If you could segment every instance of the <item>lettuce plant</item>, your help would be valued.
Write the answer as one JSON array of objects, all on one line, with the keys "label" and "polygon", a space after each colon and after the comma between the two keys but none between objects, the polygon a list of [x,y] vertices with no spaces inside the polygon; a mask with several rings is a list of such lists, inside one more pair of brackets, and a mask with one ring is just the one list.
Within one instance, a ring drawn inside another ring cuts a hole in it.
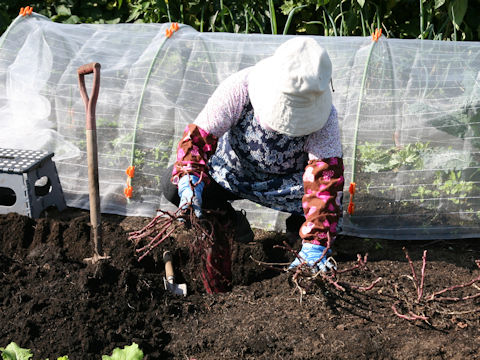
[{"label": "lettuce plant", "polygon": [[[136,343],[132,343],[132,345],[128,346],[124,346],[124,349],[116,348],[113,351],[112,356],[104,355],[102,356],[102,360],[142,360],[144,355]],[[18,346],[15,342],[12,342],[5,348],[0,347],[0,353],[2,360],[29,360],[33,355],[29,349],[25,349]],[[57,360],[69,360],[68,356],[57,357]]]}]

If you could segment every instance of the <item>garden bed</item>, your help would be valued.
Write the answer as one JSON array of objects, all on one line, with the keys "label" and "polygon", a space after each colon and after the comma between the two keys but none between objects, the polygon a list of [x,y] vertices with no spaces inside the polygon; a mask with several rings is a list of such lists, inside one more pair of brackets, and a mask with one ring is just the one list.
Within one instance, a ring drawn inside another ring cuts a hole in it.
[{"label": "garden bed", "polygon": [[[51,211],[36,221],[17,214],[0,215],[0,306],[0,348],[13,341],[25,348],[30,348],[36,359],[66,355],[71,359],[100,359],[102,354],[110,354],[114,348],[137,343],[145,354],[145,359],[310,359],[314,358],[333,359],[412,359],[477,358],[480,350],[480,297],[461,301],[416,301],[417,295],[403,248],[407,249],[419,276],[424,249],[428,251],[425,272],[425,296],[449,286],[466,283],[480,275],[475,260],[480,259],[480,243],[477,239],[440,241],[388,241],[342,237],[336,241],[335,256],[339,269],[355,265],[358,253],[363,256],[368,252],[367,270],[356,269],[342,275],[342,282],[366,287],[379,277],[383,278],[369,291],[359,291],[347,287],[344,292],[328,284],[315,287],[310,293],[301,296],[289,280],[289,274],[258,265],[251,258],[269,263],[290,261],[293,255],[272,246],[281,244],[287,239],[282,234],[257,231],[254,243],[233,245],[233,291],[209,296],[202,289],[198,269],[190,260],[188,248],[189,236],[180,230],[139,263],[127,234],[149,223],[148,218],[102,215],[104,249],[112,258],[100,266],[84,264],[83,259],[92,255],[88,212],[70,208],[62,213]],[[186,282],[190,292],[186,298],[176,297],[164,291],[161,252],[165,248],[172,250],[179,281]],[[451,296],[464,297],[480,292],[479,284],[451,292]],[[394,314],[392,304],[404,315],[410,311],[429,320],[405,320]]]}]

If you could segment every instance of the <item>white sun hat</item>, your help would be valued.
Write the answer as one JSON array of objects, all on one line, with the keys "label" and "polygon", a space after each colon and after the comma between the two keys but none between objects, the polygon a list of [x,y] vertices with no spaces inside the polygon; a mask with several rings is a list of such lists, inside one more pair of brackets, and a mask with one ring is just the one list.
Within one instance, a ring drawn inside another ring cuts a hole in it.
[{"label": "white sun hat", "polygon": [[248,80],[248,91],[253,108],[261,124],[277,132],[294,137],[308,135],[321,129],[327,121],[331,111],[332,103],[332,94],[330,88],[332,69],[331,61],[326,50],[313,39],[305,36],[296,36],[278,47],[273,55],[258,62],[251,70]]}]

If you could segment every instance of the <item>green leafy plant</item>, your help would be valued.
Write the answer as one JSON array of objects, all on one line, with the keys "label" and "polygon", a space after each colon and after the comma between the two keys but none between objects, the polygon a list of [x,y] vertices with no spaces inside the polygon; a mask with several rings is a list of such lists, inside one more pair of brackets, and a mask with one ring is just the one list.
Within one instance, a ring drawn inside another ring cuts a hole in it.
[{"label": "green leafy plant", "polygon": [[480,137],[480,117],[479,104],[476,102],[472,102],[458,112],[453,114],[447,114],[437,119],[430,121],[431,125],[449,134],[464,140],[467,137],[471,137],[471,143],[478,148],[480,147],[480,142],[477,137]]},{"label": "green leafy plant", "polygon": [[381,143],[375,143],[365,142],[364,144],[358,145],[359,154],[360,156],[359,161],[364,172],[398,171],[400,168],[405,169],[422,169],[424,165],[423,160],[426,154],[432,151],[428,143],[417,142],[400,147],[390,147],[386,148],[381,145]]},{"label": "green leafy plant", "polygon": [[117,121],[106,118],[98,117],[100,118],[96,118],[96,124],[97,128],[105,127],[106,128],[117,128],[118,126],[118,125]]},{"label": "green leafy plant", "polygon": [[112,356],[104,355],[102,356],[102,360],[142,360],[144,355],[136,343],[132,343],[132,345],[128,346],[124,346],[124,349],[116,348],[113,351]]},{"label": "green leafy plant", "polygon": [[471,194],[479,190],[474,182],[462,180],[462,171],[450,170],[452,171],[437,171],[435,174],[435,178],[431,187],[423,185],[417,187],[416,191],[411,194],[413,197],[417,197],[422,204],[426,199],[444,197],[456,205],[460,204],[462,198],[468,197]]},{"label": "green leafy plant", "polygon": [[414,197],[418,197],[420,202],[422,203],[424,202],[426,198],[433,197],[439,197],[440,195],[440,190],[435,190],[429,189],[425,186],[421,185],[419,186],[418,186],[416,190],[412,195]]},{"label": "green leafy plant", "polygon": [[476,189],[476,185],[470,181],[466,181],[462,180],[462,172],[453,170],[448,172],[437,172],[433,185],[437,187],[439,191],[447,195],[450,201],[456,204],[460,204],[460,199],[465,197],[472,193]]},{"label": "green leafy plant", "polygon": [[26,360],[30,359],[33,355],[31,353],[29,349],[25,349],[21,348],[14,342],[12,342],[5,348],[0,348],[0,352],[3,360]]},{"label": "green leafy plant", "polygon": [[[14,342],[12,342],[5,348],[1,348],[0,346],[0,353],[2,357],[3,360],[26,360],[30,359],[33,355],[29,349],[25,349],[20,347]],[[62,356],[57,358],[57,360],[69,360],[68,356]],[[44,360],[49,360],[48,358]]]},{"label": "green leafy plant", "polygon": [[[142,360],[144,356],[143,352],[136,343],[132,343],[132,345],[126,346],[125,345],[123,349],[117,348],[114,349],[111,356],[105,355],[102,356],[102,360]],[[0,347],[0,353],[2,357],[2,360],[28,360],[34,356],[29,349],[25,349],[18,346],[15,342],[11,342],[8,346],[4,348]],[[57,358],[57,360],[69,360],[68,356],[62,356]]]}]

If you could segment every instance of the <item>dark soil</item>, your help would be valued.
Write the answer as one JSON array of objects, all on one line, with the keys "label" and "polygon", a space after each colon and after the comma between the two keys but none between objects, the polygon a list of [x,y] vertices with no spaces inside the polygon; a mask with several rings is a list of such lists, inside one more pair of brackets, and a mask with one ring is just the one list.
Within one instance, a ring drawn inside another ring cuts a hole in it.
[{"label": "dark soil", "polygon": [[[251,258],[270,263],[291,261],[293,254],[274,247],[287,239],[283,234],[257,231],[255,241],[249,244],[233,244],[233,290],[222,294],[206,294],[201,284],[199,268],[190,260],[188,232],[179,231],[139,263],[127,233],[143,227],[151,219],[102,215],[103,240],[105,251],[111,258],[100,265],[87,265],[83,259],[92,255],[88,212],[69,208],[61,213],[51,211],[36,221],[17,214],[0,215],[0,348],[14,341],[22,347],[31,349],[35,359],[68,355],[70,359],[101,359],[101,354],[110,354],[114,348],[137,342],[147,359],[480,359],[480,297],[461,301],[426,301],[431,293],[453,285],[466,283],[480,275],[475,260],[480,259],[480,240],[418,241],[388,241],[342,237],[336,241],[335,256],[339,270],[356,265],[357,253],[368,254],[368,269],[350,271],[340,276],[345,292],[318,280],[305,296],[296,290],[290,279],[292,274],[257,265]],[[178,281],[186,282],[191,294],[184,298],[165,292],[163,282],[164,269],[160,254],[166,247],[173,252]],[[407,247],[419,278],[423,251],[428,250],[425,277],[424,297],[417,303],[417,294],[402,247]],[[480,293],[479,283],[443,294],[450,297],[462,297]],[[396,316],[391,308],[394,303],[401,314],[415,313],[429,319],[410,321]],[[351,285],[367,286],[380,276],[381,281],[369,291],[358,291]]]}]

